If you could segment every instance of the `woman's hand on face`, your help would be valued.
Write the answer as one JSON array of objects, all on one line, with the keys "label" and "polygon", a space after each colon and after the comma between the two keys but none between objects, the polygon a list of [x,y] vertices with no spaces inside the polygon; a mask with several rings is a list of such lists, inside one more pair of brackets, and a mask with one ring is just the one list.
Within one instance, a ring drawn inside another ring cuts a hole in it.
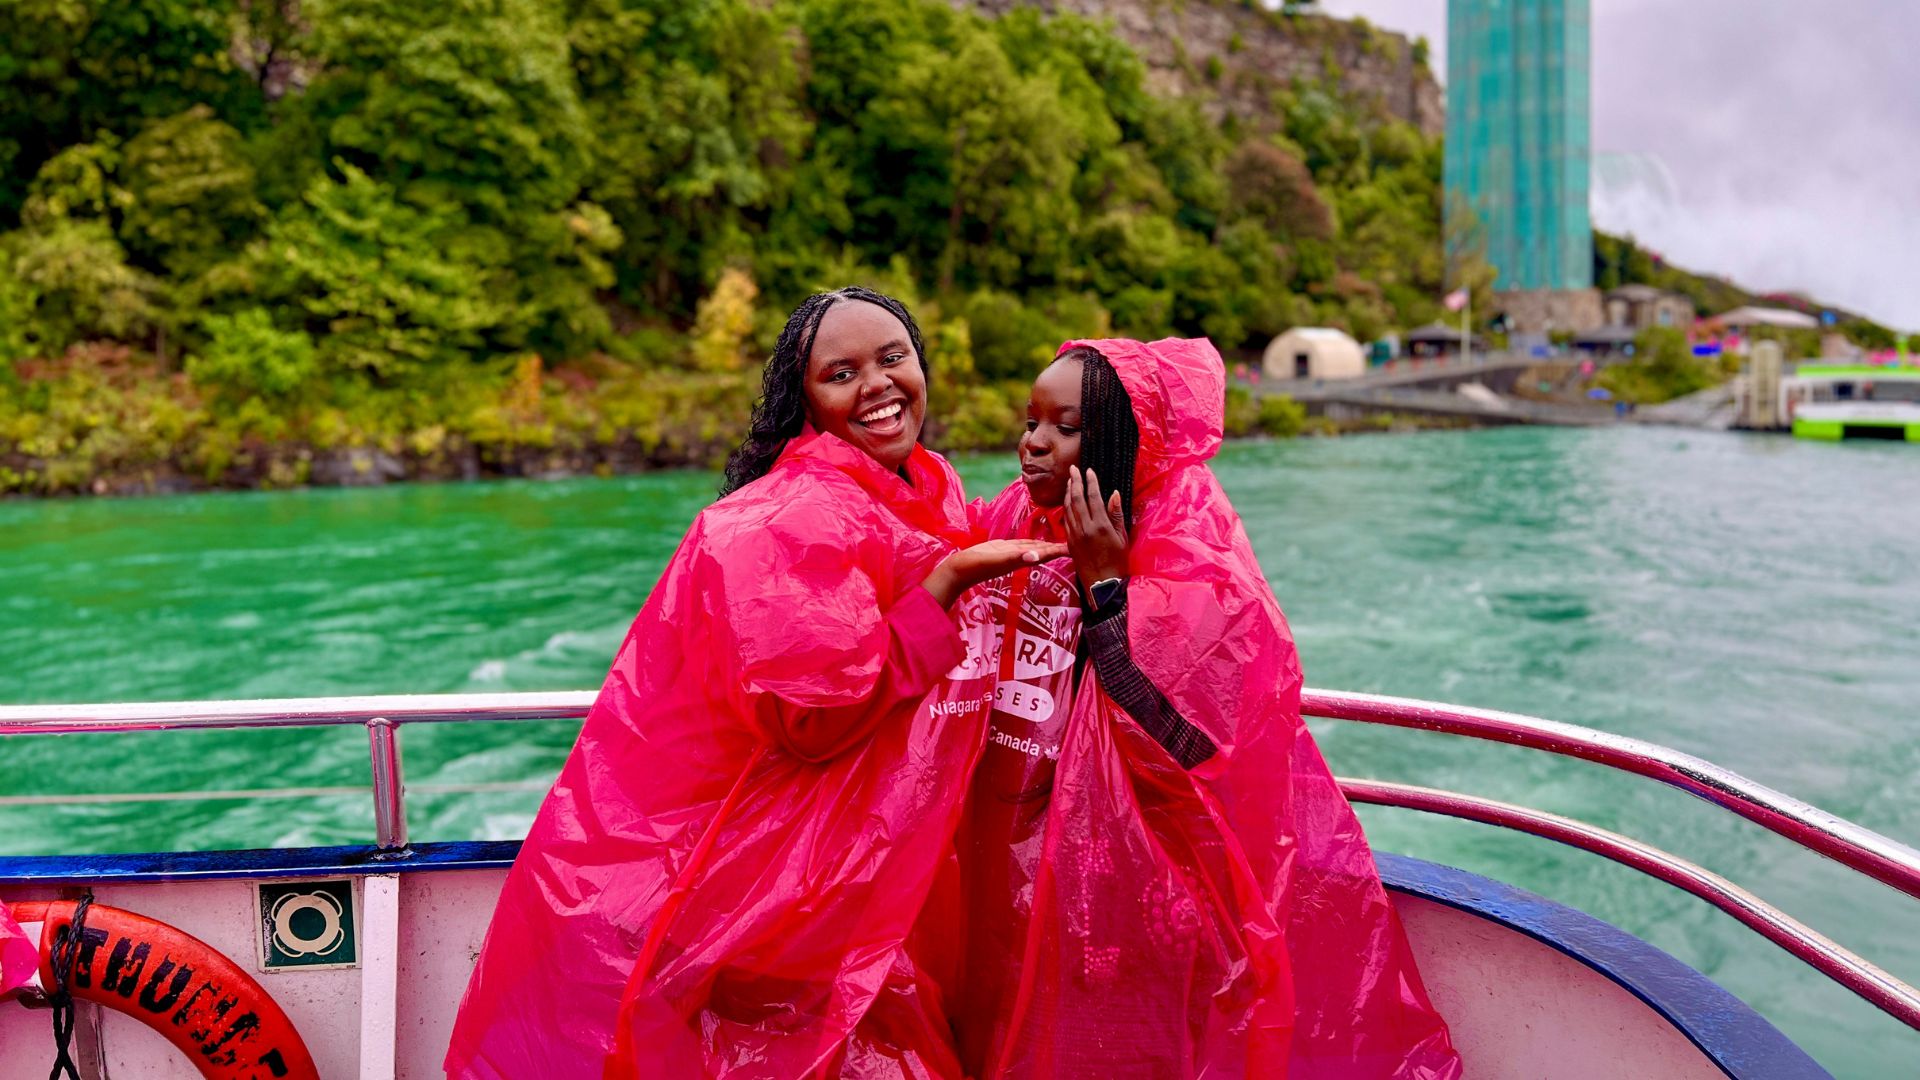
[{"label": "woman's hand on face", "polygon": [[1065,514],[1068,543],[1083,589],[1089,589],[1094,583],[1111,578],[1124,578],[1127,574],[1127,536],[1121,497],[1117,491],[1103,498],[1097,474],[1075,467],[1070,469]]},{"label": "woman's hand on face", "polygon": [[922,585],[945,607],[949,607],[968,588],[1011,572],[1023,566],[1047,561],[1068,554],[1068,545],[1036,540],[1009,540],[988,541],[957,551],[939,564]]}]

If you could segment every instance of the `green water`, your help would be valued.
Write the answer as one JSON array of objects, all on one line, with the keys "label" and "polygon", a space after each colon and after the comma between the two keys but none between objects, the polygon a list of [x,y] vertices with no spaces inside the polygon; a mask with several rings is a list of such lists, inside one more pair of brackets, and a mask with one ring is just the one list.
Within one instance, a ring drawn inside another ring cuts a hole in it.
[{"label": "green water", "polygon": [[[1920,833],[1920,453],[1901,445],[1837,445],[1648,429],[1510,430],[1235,445],[1218,464],[1298,637],[1310,684],[1511,709],[1649,738],[1696,753],[1912,844]],[[713,478],[680,473],[631,478],[0,505],[0,703],[592,688]],[[1674,791],[1587,765],[1432,735],[1327,723],[1316,728],[1336,772],[1454,788],[1558,811],[1647,839],[1740,881],[1907,980],[1920,983],[1920,905]],[[1845,1077],[1915,1076],[1920,1040],[1700,902],[1600,860],[1501,831],[1396,811],[1362,812],[1377,845],[1506,879],[1625,926],[1720,980]],[[17,739],[6,744],[0,796],[365,785],[363,732],[307,731]],[[201,803],[0,806],[0,851],[11,853],[367,842],[373,829],[367,797],[351,794]],[[418,786],[542,782],[557,769],[573,734],[567,724],[407,729],[408,776]],[[539,795],[511,792],[415,795],[409,805],[415,839],[518,837]],[[989,492],[1012,476],[1009,458],[962,461],[972,491]]]}]

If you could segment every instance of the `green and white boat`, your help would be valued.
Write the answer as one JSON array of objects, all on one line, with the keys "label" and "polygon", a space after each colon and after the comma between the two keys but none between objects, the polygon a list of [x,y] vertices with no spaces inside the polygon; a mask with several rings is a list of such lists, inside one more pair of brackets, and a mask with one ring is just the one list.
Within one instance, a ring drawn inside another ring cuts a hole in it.
[{"label": "green and white boat", "polygon": [[1802,364],[1794,374],[1782,380],[1782,391],[1795,437],[1836,441],[1858,437],[1920,443],[1920,365]]}]

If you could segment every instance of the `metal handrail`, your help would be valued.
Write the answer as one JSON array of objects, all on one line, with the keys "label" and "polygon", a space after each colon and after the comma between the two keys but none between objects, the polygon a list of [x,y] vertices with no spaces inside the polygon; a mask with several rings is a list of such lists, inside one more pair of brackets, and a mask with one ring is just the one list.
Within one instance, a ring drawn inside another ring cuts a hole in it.
[{"label": "metal handrail", "polygon": [[1681,889],[1704,900],[1906,1025],[1920,1030],[1920,991],[1776,908],[1722,876],[1650,845],[1576,820],[1507,803],[1412,785],[1338,778],[1342,790],[1350,801],[1410,809],[1494,825],[1545,838],[1605,857]]},{"label": "metal handrail", "polygon": [[0,706],[0,736],[206,729],[230,729],[357,725],[383,719],[395,724],[437,722],[477,722],[578,719],[585,716],[595,697],[594,692],[591,691],[358,696],[249,700],[26,706]]},{"label": "metal handrail", "polygon": [[39,734],[119,733],[176,730],[210,730],[365,725],[369,739],[369,761],[378,847],[393,855],[407,851],[404,774],[399,743],[399,726],[406,723],[568,720],[584,718],[596,695],[590,692],[526,693],[361,696],[323,698],[37,706],[0,706],[0,737]]},{"label": "metal handrail", "polygon": [[374,806],[379,847],[403,852],[407,847],[407,830],[405,810],[405,788],[397,725],[392,719],[382,716],[366,721],[370,750],[370,770],[374,792]]},{"label": "metal handrail", "polygon": [[1302,693],[1302,712],[1312,716],[1434,731],[1527,747],[1585,760],[1666,783],[1740,815],[1781,836],[1861,872],[1914,897],[1920,899],[1920,851],[1695,756],[1650,742],[1589,728],[1500,711],[1469,708],[1412,699],[1308,689]]},{"label": "metal handrail", "polygon": [[[1662,781],[1740,815],[1792,841],[1920,898],[1920,851],[1689,754],[1627,736],[1501,711],[1469,708],[1413,699],[1308,689],[1302,692],[1302,712],[1310,716],[1434,731],[1543,750]],[[586,714],[595,696],[592,692],[554,692],[384,696],[89,705],[0,706],[0,736],[333,725],[367,725],[378,822],[383,824],[382,846],[404,847],[404,787],[398,752],[398,727],[407,723],[578,719]]]},{"label": "metal handrail", "polygon": [[[1538,749],[1657,779],[1745,817],[1769,830],[1920,898],[1920,852],[1694,756],[1642,740],[1517,714],[1400,698],[1307,689],[1302,694],[1302,712],[1308,716],[1428,730]],[[358,725],[367,728],[378,845],[395,855],[406,851],[405,783],[398,738],[400,726],[411,723],[570,720],[585,716],[596,695],[586,692],[383,696],[61,706],[0,706],[0,736]],[[1445,814],[1529,832],[1614,859],[1702,898],[1896,1018],[1920,1030],[1920,992],[1717,875],[1632,839],[1559,816],[1471,796],[1384,782],[1341,780],[1349,799]]]}]

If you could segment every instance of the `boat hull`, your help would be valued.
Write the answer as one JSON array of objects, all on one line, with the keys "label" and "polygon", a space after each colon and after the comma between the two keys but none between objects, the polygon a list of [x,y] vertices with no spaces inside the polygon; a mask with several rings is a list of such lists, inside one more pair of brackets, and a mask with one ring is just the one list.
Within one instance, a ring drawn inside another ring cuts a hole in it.
[{"label": "boat hull", "polygon": [[[0,902],[56,898],[90,884],[97,903],[139,912],[193,934],[249,969],[290,1015],[326,1077],[438,1078],[457,1004],[478,951],[515,844],[427,844],[404,860],[382,861],[368,848],[0,860]],[[1766,1080],[1828,1076],[1773,1027],[1717,985],[1666,954],[1597,919],[1483,877],[1419,860],[1383,854],[1379,862],[1436,1004],[1449,1023],[1471,1077],[1495,1080],[1736,1077]],[[260,890],[291,882],[306,888],[341,880],[352,893],[354,966],[322,964],[266,971]],[[189,1077],[192,1069],[165,1040],[128,1015],[82,1007],[76,1054],[88,1076]],[[48,1012],[0,1003],[0,1077],[45,1075],[53,1058]]]},{"label": "boat hull", "polygon": [[1802,405],[1795,412],[1792,422],[1792,434],[1800,438],[1828,441],[1865,438],[1897,441],[1920,442],[1920,402],[1834,402]]}]

